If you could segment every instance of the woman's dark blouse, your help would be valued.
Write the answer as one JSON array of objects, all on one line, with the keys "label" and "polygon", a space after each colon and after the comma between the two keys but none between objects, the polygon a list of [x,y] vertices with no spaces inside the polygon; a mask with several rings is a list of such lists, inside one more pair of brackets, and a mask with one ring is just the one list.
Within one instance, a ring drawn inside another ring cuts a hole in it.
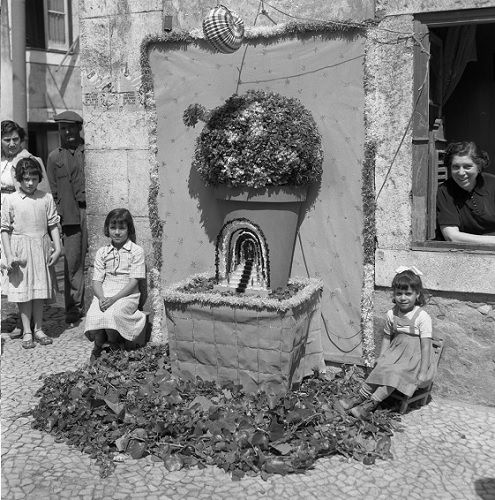
[{"label": "woman's dark blouse", "polygon": [[438,226],[457,226],[461,232],[476,234],[485,234],[495,232],[495,175],[485,173],[481,173],[477,178],[477,182],[473,191],[468,192],[457,185],[455,181],[451,178],[444,182],[439,188],[437,194],[437,222]]}]

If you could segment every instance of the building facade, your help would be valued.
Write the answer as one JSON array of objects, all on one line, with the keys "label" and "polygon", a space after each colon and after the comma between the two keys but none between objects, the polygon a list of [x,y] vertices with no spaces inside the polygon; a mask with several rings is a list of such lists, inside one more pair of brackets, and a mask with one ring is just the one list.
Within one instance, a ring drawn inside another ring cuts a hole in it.
[{"label": "building facade", "polygon": [[79,5],[77,1],[69,0],[36,0],[22,1],[2,0],[1,8],[2,26],[2,58],[1,62],[2,84],[1,99],[2,119],[12,119],[27,128],[28,140],[28,149],[46,163],[48,153],[59,145],[58,130],[52,116],[66,110],[72,110],[82,114],[81,84],[79,62]]}]

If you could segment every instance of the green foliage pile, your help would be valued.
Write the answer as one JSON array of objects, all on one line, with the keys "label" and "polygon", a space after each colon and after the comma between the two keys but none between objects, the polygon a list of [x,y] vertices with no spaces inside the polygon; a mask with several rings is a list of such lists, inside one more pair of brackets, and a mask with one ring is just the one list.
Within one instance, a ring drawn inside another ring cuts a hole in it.
[{"label": "green foliage pile", "polygon": [[185,467],[215,465],[230,473],[235,481],[246,475],[260,475],[265,479],[272,474],[303,472],[312,467],[317,458],[337,454],[371,464],[378,458],[391,459],[390,447],[393,430],[399,429],[397,415],[385,410],[378,410],[367,420],[358,420],[346,414],[337,402],[338,398],[355,391],[361,382],[354,369],[344,370],[332,380],[318,373],[304,380],[298,389],[279,396],[264,393],[244,394],[240,387],[232,384],[221,388],[210,382],[173,379],[168,357],[164,346],[147,346],[139,351],[104,353],[96,363],[73,372],[58,373],[47,377],[36,395],[40,397],[38,405],[30,412],[34,419],[33,427],[53,434],[57,442],[66,442],[97,460],[102,478],[111,474],[117,464],[128,456],[137,459],[149,454],[153,460],[162,462],[170,472]]}]

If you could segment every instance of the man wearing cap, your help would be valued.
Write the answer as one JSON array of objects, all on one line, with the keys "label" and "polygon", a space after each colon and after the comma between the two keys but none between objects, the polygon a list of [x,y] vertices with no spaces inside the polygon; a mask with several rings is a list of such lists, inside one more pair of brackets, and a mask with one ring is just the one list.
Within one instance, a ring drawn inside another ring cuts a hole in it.
[{"label": "man wearing cap", "polygon": [[65,258],[64,263],[64,278],[65,308],[66,322],[72,324],[77,322],[84,314],[84,265],[87,248],[86,206],[84,166],[84,142],[80,135],[83,121],[80,115],[72,111],[65,111],[54,116],[54,121],[58,124],[61,146],[51,152],[48,157],[47,164],[47,174],[52,192],[61,220]]}]

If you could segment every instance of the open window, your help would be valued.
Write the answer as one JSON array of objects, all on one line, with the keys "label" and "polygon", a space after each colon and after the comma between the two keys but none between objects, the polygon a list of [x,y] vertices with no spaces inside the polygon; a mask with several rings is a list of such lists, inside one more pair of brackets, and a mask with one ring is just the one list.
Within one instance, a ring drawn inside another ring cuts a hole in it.
[{"label": "open window", "polygon": [[[488,153],[492,161],[488,171],[495,174],[495,8],[485,8],[423,14],[415,16],[415,35],[422,43],[415,48],[414,65],[414,97],[415,109],[413,119],[413,185],[412,189],[413,211],[413,246],[418,247],[446,247],[467,246],[437,240],[436,227],[436,194],[438,186],[447,178],[448,173],[443,164],[443,156],[447,143],[455,141],[472,140]],[[475,251],[476,246],[468,245]]]},{"label": "open window", "polygon": [[72,42],[71,9],[71,0],[29,0],[26,4],[26,44],[28,48],[61,51],[66,52],[70,47]]}]

